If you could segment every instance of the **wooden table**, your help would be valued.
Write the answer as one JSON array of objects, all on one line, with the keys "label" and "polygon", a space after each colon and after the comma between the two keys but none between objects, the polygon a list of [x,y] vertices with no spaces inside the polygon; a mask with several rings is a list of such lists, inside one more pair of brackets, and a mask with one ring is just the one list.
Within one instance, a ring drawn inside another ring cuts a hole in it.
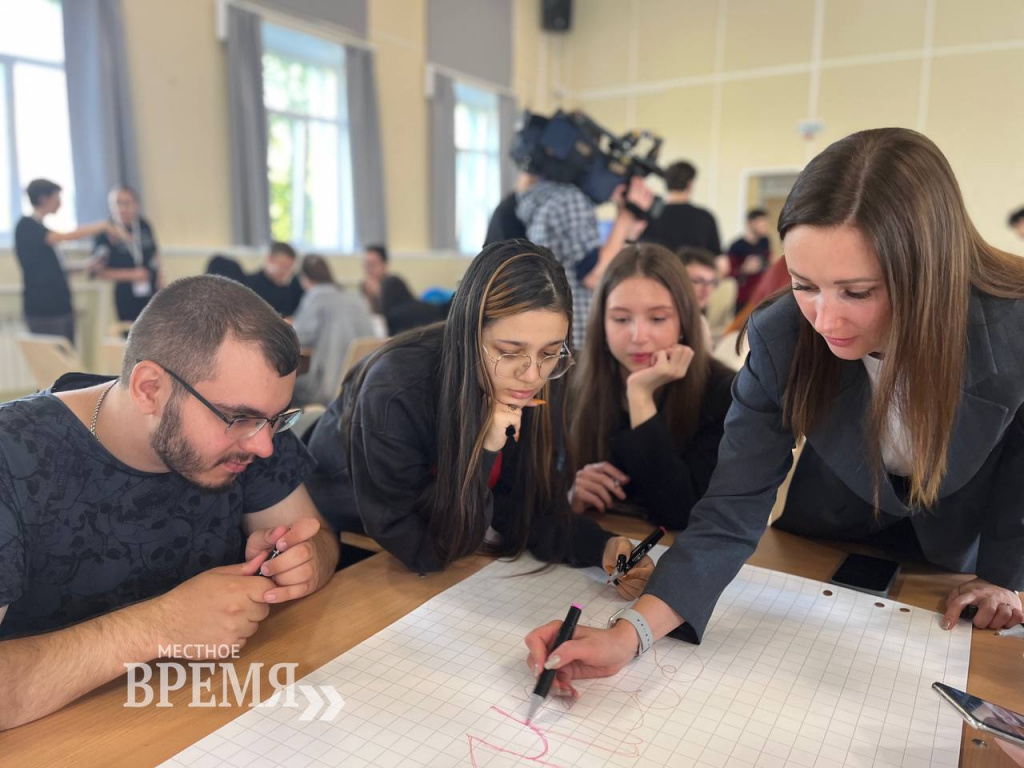
[{"label": "wooden table", "polygon": [[[276,607],[241,654],[241,665],[263,661],[265,669],[277,662],[298,662],[296,680],[386,627],[436,595],[482,568],[490,559],[482,557],[466,558],[443,573],[420,577],[407,571],[391,556],[382,552],[339,572],[325,588],[310,598]],[[169,695],[172,708],[125,709],[126,683],[122,677],[46,718],[0,734],[0,764],[27,768],[72,765],[78,768],[120,766],[151,766],[167,759],[243,713],[241,707],[188,708],[191,693],[188,686]],[[972,693],[1024,712],[1024,643],[1020,639],[995,637],[992,632],[974,630],[968,688]],[[858,548],[805,539],[769,529],[749,563],[814,579],[826,580],[845,554]],[[939,611],[949,589],[968,577],[910,567],[899,576],[891,598],[917,606]],[[984,748],[970,744],[979,735],[967,728],[961,760],[962,766],[1013,766],[993,744]],[[652,529],[642,521],[608,515],[599,520],[607,528],[639,539]],[[221,685],[218,673],[212,684],[215,692]],[[267,696],[271,692],[264,673],[262,680]]]}]

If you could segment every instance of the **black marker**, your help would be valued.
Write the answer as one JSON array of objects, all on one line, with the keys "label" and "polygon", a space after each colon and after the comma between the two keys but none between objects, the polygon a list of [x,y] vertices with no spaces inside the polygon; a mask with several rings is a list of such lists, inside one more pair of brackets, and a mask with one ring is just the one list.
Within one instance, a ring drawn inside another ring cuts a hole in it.
[{"label": "black marker", "polygon": [[607,583],[613,583],[618,584],[618,580],[625,575],[638,564],[664,535],[666,531],[664,527],[661,527],[653,532],[632,550],[631,554],[629,559],[623,567],[617,567],[615,571],[609,576]]},{"label": "black marker", "polygon": [[[557,670],[551,669],[546,669],[541,672],[531,698],[530,707],[526,722],[530,723],[543,703],[555,678]],[[551,649],[552,654],[562,643],[571,640],[583,607],[577,603],[573,603],[561,625],[559,632]]]}]

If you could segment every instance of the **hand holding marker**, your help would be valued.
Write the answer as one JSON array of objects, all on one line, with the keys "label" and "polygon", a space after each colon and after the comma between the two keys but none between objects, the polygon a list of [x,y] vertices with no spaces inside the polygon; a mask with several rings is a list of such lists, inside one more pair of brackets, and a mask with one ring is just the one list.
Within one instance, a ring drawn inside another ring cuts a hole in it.
[{"label": "hand holding marker", "polygon": [[[545,668],[540,675],[530,700],[530,706],[526,721],[529,725],[546,698],[558,670]],[[571,640],[583,607],[577,603],[573,603],[570,608],[551,649],[552,652],[562,644]]]},{"label": "hand holding marker", "polygon": [[608,577],[606,584],[618,584],[618,580],[624,576],[644,558],[647,554],[667,532],[663,526],[652,533],[633,549],[628,561],[623,554],[619,556],[616,568]]}]

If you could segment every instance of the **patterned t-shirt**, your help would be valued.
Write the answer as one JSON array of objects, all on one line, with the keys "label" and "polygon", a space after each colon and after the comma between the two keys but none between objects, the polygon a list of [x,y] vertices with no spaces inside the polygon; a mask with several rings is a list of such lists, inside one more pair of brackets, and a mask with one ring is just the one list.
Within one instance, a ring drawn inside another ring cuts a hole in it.
[{"label": "patterned t-shirt", "polygon": [[[204,491],[175,473],[148,473],[126,466],[106,450],[61,400],[47,392],[0,405],[0,606],[10,606],[0,626],[0,638],[57,629],[160,594],[207,569],[240,562],[244,554],[243,515],[263,510],[285,499],[311,472],[316,463],[291,431],[274,437],[274,454],[266,460],[257,458],[226,493]],[[103,379],[79,376],[76,386],[89,386]]]}]

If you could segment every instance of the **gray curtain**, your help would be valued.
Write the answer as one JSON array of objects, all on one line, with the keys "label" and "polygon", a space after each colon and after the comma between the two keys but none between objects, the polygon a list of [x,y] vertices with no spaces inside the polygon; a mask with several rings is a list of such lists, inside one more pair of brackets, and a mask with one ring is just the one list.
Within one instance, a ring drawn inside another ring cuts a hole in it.
[{"label": "gray curtain", "polygon": [[375,70],[375,54],[371,51],[346,46],[345,53],[348,109],[356,228],[355,241],[360,248],[370,244],[386,242],[386,214],[380,129]]},{"label": "gray curtain", "polygon": [[109,217],[107,194],[116,185],[128,185],[141,192],[133,109],[124,42],[123,24],[120,0],[74,0],[62,3],[66,62],[65,66],[76,194],[76,213],[79,221],[85,222]]},{"label": "gray curtain", "polygon": [[231,5],[228,9],[228,94],[232,191],[233,235],[236,245],[264,246],[270,239],[268,167],[267,163],[268,133],[267,118],[263,98],[262,57],[262,23],[259,16]]},{"label": "gray curtain", "polygon": [[518,117],[517,107],[515,98],[510,96],[499,96],[499,136],[500,158],[500,179],[502,195],[506,194],[513,189],[518,170],[509,155]]},{"label": "gray curtain", "polygon": [[433,91],[430,107],[430,192],[431,238],[433,248],[453,250],[457,248],[456,233],[456,171],[454,115],[455,97],[452,79],[435,71],[433,78]]}]

